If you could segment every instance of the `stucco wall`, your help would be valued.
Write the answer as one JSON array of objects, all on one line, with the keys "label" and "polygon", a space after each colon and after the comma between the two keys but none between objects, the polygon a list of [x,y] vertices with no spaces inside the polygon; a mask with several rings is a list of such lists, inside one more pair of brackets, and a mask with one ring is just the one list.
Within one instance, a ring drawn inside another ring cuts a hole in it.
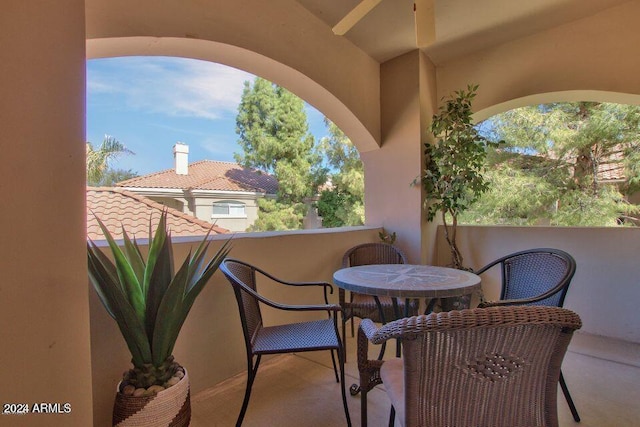
[{"label": "stucco wall", "polygon": [[[246,357],[237,305],[231,287],[221,273],[217,272],[205,288],[194,305],[183,327],[174,352],[176,359],[189,370],[192,389],[192,393],[196,393],[238,373],[246,370]],[[234,238],[231,256],[254,264],[283,279],[293,281],[332,281],[333,272],[340,268],[342,256],[347,249],[359,243],[378,241],[378,229],[356,227],[351,229],[320,230],[279,233],[253,233],[249,235],[238,235]],[[109,426],[116,386],[123,372],[130,367],[130,357],[115,323],[106,313],[94,291],[90,288],[92,366],[93,370],[94,426]],[[271,299],[287,303],[322,303],[322,294],[312,290],[277,292],[277,286],[261,290]],[[174,254],[177,261],[183,260],[193,243],[177,243],[188,239],[174,239]],[[274,321],[275,317],[273,311],[264,311],[265,323]],[[210,249],[215,251],[222,241],[222,236],[218,236]],[[299,315],[288,315],[284,317],[290,320],[301,319]],[[337,302],[337,289],[330,297],[332,302]]]},{"label": "stucco wall", "polygon": [[[234,232],[244,232],[248,227],[254,223],[258,215],[258,208],[255,196],[237,196],[231,195],[228,197],[205,197],[179,198],[156,196],[145,196],[157,202],[193,216],[203,221],[214,223],[218,226]],[[245,205],[245,217],[212,217],[214,203],[220,201],[241,203]],[[135,192],[135,189],[129,191]]]},{"label": "stucco wall", "polygon": [[[637,73],[640,68],[640,55],[636,54],[640,41],[640,34],[637,30],[640,2],[631,1],[589,17],[469,55],[461,59],[442,64],[437,70],[438,98],[476,82],[480,87],[474,105],[476,111],[490,108],[486,116],[526,104],[511,101],[534,95],[570,91],[599,91],[640,95],[640,80]],[[640,97],[627,97],[627,102],[640,103]],[[553,101],[563,100],[562,95],[554,94]]]},{"label": "stucco wall", "polygon": [[[248,227],[254,223],[258,216],[258,208],[256,196],[235,196],[230,194],[228,197],[195,197],[195,204],[196,216],[200,219],[209,222],[215,222],[216,225],[234,232],[244,232]],[[227,202],[244,204],[245,208],[245,217],[212,217],[214,202]]]},{"label": "stucco wall", "polygon": [[0,389],[0,404],[25,403],[30,407],[39,402],[70,404],[70,414],[0,415],[0,424],[15,426],[86,426],[91,424],[92,404],[89,335],[89,311],[87,295],[85,187],[85,77],[84,4],[83,0],[64,0],[57,2],[26,2],[22,0],[2,0],[0,16],[0,144],[1,149],[0,186],[3,201],[0,216],[0,363],[2,374]]},{"label": "stucco wall", "polygon": [[[640,300],[640,228],[520,227],[461,226],[458,232],[460,246],[466,266],[477,269],[502,256],[521,250],[539,247],[549,247],[561,249],[571,254],[576,259],[577,269],[565,301],[565,306],[581,315],[583,322],[581,332],[607,336],[633,342],[640,343],[640,320],[638,304]],[[488,300],[499,298],[499,277],[493,273],[483,278],[483,289]],[[450,255],[440,226],[438,232],[438,264],[446,265]]]},{"label": "stucco wall", "polygon": [[[382,123],[382,148],[360,154],[364,165],[366,224],[383,224],[391,232],[396,232],[398,237],[397,243],[408,255],[412,262],[421,262],[430,261],[430,248],[432,241],[423,239],[422,227],[432,227],[425,224],[422,212],[423,195],[420,186],[411,186],[412,181],[421,174],[423,143],[426,137],[424,117],[432,113],[434,106],[433,99],[435,88],[434,80],[435,72],[433,65],[419,51],[413,51],[383,64],[381,68]],[[429,242],[423,247],[425,241]]]}]

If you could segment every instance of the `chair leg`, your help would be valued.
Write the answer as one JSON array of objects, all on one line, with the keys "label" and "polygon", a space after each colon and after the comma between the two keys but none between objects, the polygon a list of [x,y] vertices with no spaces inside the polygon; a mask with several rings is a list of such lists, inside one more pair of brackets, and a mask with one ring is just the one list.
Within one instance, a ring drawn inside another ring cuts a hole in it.
[{"label": "chair leg", "polygon": [[349,319],[345,319],[344,312],[342,314],[342,333],[343,345],[345,356],[345,363],[346,361],[346,347],[347,343],[346,332],[346,323],[348,320]]},{"label": "chair leg", "polygon": [[429,314],[433,311],[438,300],[437,298],[432,298],[430,299],[429,299],[427,304],[426,305],[425,311],[424,313],[425,315]]},{"label": "chair leg", "polygon": [[243,402],[241,410],[236,423],[236,427],[241,427],[248,405],[254,380],[261,360],[261,355],[257,355],[255,365],[253,365],[253,357],[248,355],[248,375],[246,388]]},{"label": "chair leg", "polygon": [[338,348],[338,356],[340,367],[340,383],[343,405],[347,422],[347,426],[351,427],[351,421],[348,406],[346,395],[345,373],[345,369],[344,365],[345,361],[345,354],[343,348]]},{"label": "chair leg", "polygon": [[381,345],[380,351],[378,356],[378,360],[382,360],[384,356],[386,350],[386,346],[387,342],[385,340]]},{"label": "chair leg", "polygon": [[395,423],[395,409],[393,405],[391,406],[389,422],[389,427],[394,427]]},{"label": "chair leg", "polygon": [[367,417],[367,390],[361,388],[361,427],[367,427],[368,420]]},{"label": "chair leg", "polygon": [[571,412],[573,417],[576,422],[580,422],[581,420],[577,410],[570,394],[562,373],[560,372],[559,382],[562,390]]},{"label": "chair leg", "polygon": [[332,349],[331,351],[331,355],[332,363],[336,380],[336,382],[340,383],[340,380],[338,374],[338,370],[336,365],[335,354],[335,350]]},{"label": "chair leg", "polygon": [[[380,302],[379,298],[376,296],[374,296],[374,300],[376,304],[380,317],[380,321],[383,325],[387,323],[385,316],[385,314]],[[384,341],[381,346],[380,353],[379,352],[378,360],[382,360],[384,356],[385,351],[387,342],[385,341]],[[393,299],[394,303],[397,300]],[[395,308],[397,308],[397,305],[394,305]]]}]

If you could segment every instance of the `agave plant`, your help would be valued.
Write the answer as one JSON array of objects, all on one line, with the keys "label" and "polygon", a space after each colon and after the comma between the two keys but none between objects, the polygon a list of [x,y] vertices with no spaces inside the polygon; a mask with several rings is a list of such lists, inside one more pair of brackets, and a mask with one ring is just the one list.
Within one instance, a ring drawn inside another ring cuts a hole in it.
[{"label": "agave plant", "polygon": [[175,273],[170,233],[167,229],[166,221],[167,213],[163,211],[157,228],[149,243],[148,255],[145,259],[135,239],[131,240],[123,228],[124,246],[120,248],[103,223],[96,217],[112,252],[114,263],[89,239],[87,244],[89,278],[108,313],[116,321],[130,351],[134,368],[128,375],[128,381],[137,387],[147,388],[153,385],[163,385],[175,374],[178,366],[173,360],[172,352],[180,330],[196,298],[230,250],[230,238],[207,263],[205,259],[209,244],[207,240],[210,230],[194,252],[190,253]]}]

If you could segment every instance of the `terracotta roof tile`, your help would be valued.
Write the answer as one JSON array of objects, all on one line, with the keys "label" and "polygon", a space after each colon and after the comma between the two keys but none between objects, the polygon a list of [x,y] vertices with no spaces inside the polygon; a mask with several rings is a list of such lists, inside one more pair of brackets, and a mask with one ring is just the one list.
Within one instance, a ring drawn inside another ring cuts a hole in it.
[{"label": "terracotta roof tile", "polygon": [[[162,210],[166,209],[168,213],[167,220],[172,236],[203,236],[208,232],[212,224],[194,217],[172,208],[168,208],[161,204],[147,198],[119,188],[95,187],[87,187],[87,237],[93,240],[100,240],[105,238],[93,213],[105,224],[115,239],[122,239],[122,226],[131,238],[135,237],[139,239],[149,237],[149,218],[152,217],[152,228],[155,232]],[[230,232],[220,227],[214,226],[211,234],[225,234]]]},{"label": "terracotta roof tile", "polygon": [[116,185],[120,187],[139,188],[170,188],[175,189],[235,191],[263,192],[269,194],[276,194],[278,186],[275,177],[255,170],[240,167],[237,163],[205,160],[189,164],[188,175],[179,175],[172,169],[154,173],[120,182]]},{"label": "terracotta roof tile", "polygon": [[[618,151],[610,154],[599,161],[597,172],[597,177],[599,181],[604,182],[622,181],[626,179],[625,173],[624,158],[622,151]],[[557,161],[554,159],[536,155],[517,153],[509,153],[510,155],[507,162],[518,167],[526,169],[535,166],[540,166],[546,163]]]},{"label": "terracotta roof tile", "polygon": [[622,151],[617,151],[612,153],[607,157],[603,159],[598,166],[598,179],[602,181],[616,181],[625,180],[624,156]]}]

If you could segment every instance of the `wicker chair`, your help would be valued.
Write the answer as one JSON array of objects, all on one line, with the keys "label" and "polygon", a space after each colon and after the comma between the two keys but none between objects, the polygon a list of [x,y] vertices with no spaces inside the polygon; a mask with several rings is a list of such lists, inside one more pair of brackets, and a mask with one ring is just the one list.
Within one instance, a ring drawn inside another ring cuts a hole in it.
[{"label": "wicker chair", "polygon": [[[479,275],[494,267],[499,265],[501,270],[502,287],[500,301],[484,301],[478,307],[504,306],[511,305],[541,305],[562,307],[570,284],[576,270],[576,262],[571,255],[561,250],[548,248],[540,248],[522,251],[507,255],[492,262],[475,272]],[[561,371],[559,383],[575,421],[579,422],[580,418]]]},{"label": "wicker chair", "polygon": [[[354,336],[354,317],[367,318],[379,323],[396,319],[392,299],[388,297],[380,297],[379,300],[384,318],[381,317],[380,311],[373,296],[351,292],[347,302],[345,289],[339,288],[339,302],[342,308],[342,335],[346,346],[346,322],[351,318],[351,335]],[[343,255],[342,268],[375,264],[406,264],[406,256],[400,249],[387,243],[364,243],[351,248]],[[409,308],[407,315],[416,315],[418,310],[419,302],[414,300],[409,302]],[[405,313],[405,307],[406,301],[398,301],[398,308],[401,313]]]},{"label": "wicker chair", "polygon": [[[333,293],[333,286],[324,282],[285,282],[248,263],[228,258],[221,263],[220,268],[233,287],[239,309],[247,355],[248,376],[244,400],[236,423],[237,427],[241,425],[247,409],[251,393],[251,389],[259,366],[262,355],[323,350],[330,350],[336,381],[340,383],[341,387],[343,405],[348,426],[351,426],[345,390],[344,350],[338,333],[337,316],[341,309],[339,305],[328,303],[327,291]],[[257,292],[257,276],[279,284],[297,287],[304,286],[316,286],[324,288],[324,305],[286,305],[269,300]],[[260,302],[276,309],[291,311],[325,311],[328,315],[328,319],[264,327],[260,307]],[[337,352],[339,364],[339,377],[334,352]]]},{"label": "wicker chair", "polygon": [[[396,414],[402,426],[410,427],[541,426],[558,426],[557,407],[557,387],[561,363],[574,330],[580,328],[581,322],[577,314],[563,308],[538,306],[515,306],[483,308],[435,313],[397,320],[379,328],[369,320],[362,320],[358,334],[358,364],[362,394],[362,425],[366,426],[366,395],[375,385],[383,383],[392,404],[392,417],[389,424],[393,427]],[[368,343],[379,344],[393,338],[402,338],[403,357],[382,361],[368,359]]]}]

